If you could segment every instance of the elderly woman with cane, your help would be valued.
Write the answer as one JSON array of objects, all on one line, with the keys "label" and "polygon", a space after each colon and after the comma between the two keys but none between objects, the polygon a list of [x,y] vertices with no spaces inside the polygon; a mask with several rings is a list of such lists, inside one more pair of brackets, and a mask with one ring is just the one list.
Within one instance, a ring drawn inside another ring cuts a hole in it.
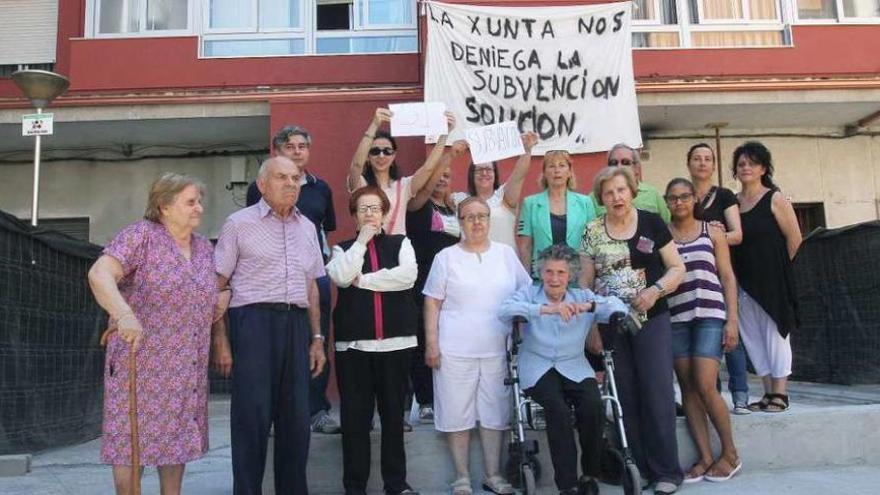
[{"label": "elderly woman with cane", "polygon": [[[110,315],[110,326],[105,363],[105,382],[102,460],[112,465],[117,494],[139,494],[139,464],[158,466],[162,495],[180,494],[185,464],[202,456],[208,447],[207,420],[208,369],[211,324],[221,313],[211,243],[207,238],[194,232],[201,222],[204,185],[196,178],[167,172],[151,186],[144,220],[133,223],[117,234],[91,269],[88,278],[97,301]],[[136,371],[138,379],[135,387],[130,375]],[[138,397],[136,405],[129,402],[129,395]]]},{"label": "elderly woman with cane", "polygon": [[[580,267],[578,253],[567,245],[553,244],[539,253],[536,262],[541,281],[539,285],[530,285],[516,292],[502,304],[499,313],[503,319],[525,318],[530,324],[523,333],[518,358],[520,384],[526,393],[544,407],[547,423],[547,434],[556,485],[561,495],[598,495],[599,453],[602,449],[602,402],[594,371],[588,362],[583,351],[588,334],[595,321],[607,323],[614,312],[628,312],[628,308],[619,298],[598,296],[586,289],[572,288],[569,283],[577,278]],[[578,476],[578,456],[572,429],[570,404],[574,406],[576,429],[581,451],[580,462],[582,476]]]}]

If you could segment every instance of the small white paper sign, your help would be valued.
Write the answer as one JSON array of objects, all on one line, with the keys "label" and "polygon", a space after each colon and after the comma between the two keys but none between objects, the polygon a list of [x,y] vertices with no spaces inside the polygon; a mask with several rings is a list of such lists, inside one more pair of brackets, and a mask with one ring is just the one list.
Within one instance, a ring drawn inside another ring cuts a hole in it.
[{"label": "small white paper sign", "polygon": [[466,136],[473,163],[486,163],[522,154],[525,152],[516,122],[510,121],[466,130]]},{"label": "small white paper sign", "polygon": [[444,135],[448,134],[448,127],[445,115],[446,107],[445,103],[439,102],[426,102],[424,103],[411,103],[391,104],[387,107],[392,112],[391,127],[391,136],[421,136]]},{"label": "small white paper sign", "polygon": [[54,113],[42,113],[40,114],[27,114],[22,116],[22,136],[51,135],[53,134],[53,129]]}]

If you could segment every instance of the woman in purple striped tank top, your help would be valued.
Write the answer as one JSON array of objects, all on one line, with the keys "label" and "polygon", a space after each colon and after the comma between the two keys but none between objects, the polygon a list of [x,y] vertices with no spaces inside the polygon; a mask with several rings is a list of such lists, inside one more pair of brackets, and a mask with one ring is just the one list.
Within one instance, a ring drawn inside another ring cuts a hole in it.
[{"label": "woman in purple striped tank top", "polygon": [[[738,343],[736,280],[733,273],[728,245],[723,231],[695,218],[696,198],[694,185],[688,179],[676,178],[667,185],[665,198],[672,216],[670,229],[686,269],[683,281],[668,299],[672,324],[672,334],[675,371],[682,391],[682,401],[691,434],[701,457],[685,475],[684,483],[698,482],[704,479],[710,481],[726,481],[738,472],[742,465],[733,442],[729,411],[716,386],[722,352],[734,349]],[[707,417],[716,429],[722,445],[721,455],[716,461],[712,454]]]}]

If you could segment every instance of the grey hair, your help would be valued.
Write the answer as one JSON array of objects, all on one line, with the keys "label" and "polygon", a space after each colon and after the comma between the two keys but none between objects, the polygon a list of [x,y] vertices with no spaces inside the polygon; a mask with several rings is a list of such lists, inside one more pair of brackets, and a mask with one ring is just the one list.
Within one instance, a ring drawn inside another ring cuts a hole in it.
[{"label": "grey hair", "polygon": [[188,187],[193,186],[197,188],[201,196],[205,196],[205,185],[200,179],[187,175],[170,172],[166,172],[160,177],[152,183],[148,196],[148,201],[144,216],[145,219],[160,224],[163,216],[161,209],[172,204],[176,201],[178,194]]},{"label": "grey hair", "polygon": [[613,153],[618,149],[628,149],[631,153],[632,160],[634,164],[641,164],[640,156],[640,152],[634,148],[624,143],[617,143],[610,149],[607,155],[609,159]]},{"label": "grey hair", "polygon": [[290,159],[279,155],[280,156],[270,157],[264,160],[261,164],[259,168],[257,176],[258,180],[265,180],[271,162],[279,160],[283,160],[292,162]]},{"label": "grey hair", "polygon": [[287,143],[291,136],[297,135],[303,137],[306,143],[310,145],[311,141],[310,135],[307,130],[299,126],[293,125],[288,125],[280,129],[273,138],[272,145],[275,150],[279,150]]},{"label": "grey hair", "polygon": [[564,261],[568,264],[571,280],[576,280],[580,272],[581,267],[579,254],[569,246],[564,244],[555,244],[546,248],[539,253],[537,257],[538,273],[542,272],[547,261]]},{"label": "grey hair", "polygon": [[491,209],[487,202],[483,199],[477,196],[469,196],[460,202],[457,208],[457,215],[461,220],[463,209],[471,204],[476,203],[483,205],[491,214]]}]

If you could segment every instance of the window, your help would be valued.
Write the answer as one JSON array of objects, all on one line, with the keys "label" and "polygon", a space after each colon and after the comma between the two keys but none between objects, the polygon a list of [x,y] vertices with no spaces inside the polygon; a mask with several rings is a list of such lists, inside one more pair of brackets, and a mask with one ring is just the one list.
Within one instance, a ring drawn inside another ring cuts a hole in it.
[{"label": "window", "polygon": [[794,203],[793,205],[802,235],[805,236],[817,228],[826,226],[824,207],[823,203],[819,202],[817,203]]},{"label": "window", "polygon": [[189,0],[95,0],[94,17],[95,31],[97,35],[143,34],[154,32],[160,33],[175,32],[186,32],[189,28]]},{"label": "window", "polygon": [[634,0],[632,18],[634,28],[633,37],[633,47],[649,47],[653,48],[666,47],[677,47],[681,45],[678,23],[678,16],[675,0]]},{"label": "window", "polygon": [[4,64],[0,65],[0,78],[10,78],[14,72],[21,70],[32,69],[53,71],[54,67],[54,63],[45,63],[43,64]]},{"label": "window", "polygon": [[880,18],[880,0],[796,0],[797,12],[798,19],[808,21],[815,20],[835,22],[839,21],[848,22],[877,22]]},{"label": "window", "polygon": [[199,0],[207,3],[202,55],[206,57],[267,56],[310,54],[338,54],[415,52],[418,48],[416,22],[416,0]]}]

